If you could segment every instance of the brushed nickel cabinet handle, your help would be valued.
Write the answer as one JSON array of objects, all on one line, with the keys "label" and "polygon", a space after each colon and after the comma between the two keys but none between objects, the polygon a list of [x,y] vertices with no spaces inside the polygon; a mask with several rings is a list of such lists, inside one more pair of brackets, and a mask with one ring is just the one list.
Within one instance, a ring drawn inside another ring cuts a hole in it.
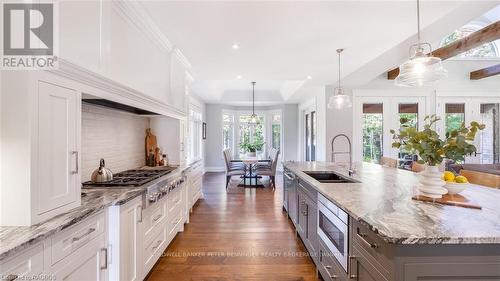
[{"label": "brushed nickel cabinet handle", "polygon": [[77,151],[72,151],[72,155],[75,155],[75,170],[70,173],[74,174],[78,174],[79,172],[79,152]]},{"label": "brushed nickel cabinet handle", "polygon": [[143,219],[142,212],[142,206],[138,206],[137,208],[139,209],[139,216],[138,223],[142,223]]},{"label": "brushed nickel cabinet handle", "polygon": [[153,222],[155,222],[159,220],[159,219],[164,215],[161,214],[157,215],[154,219],[153,217]]},{"label": "brushed nickel cabinet handle", "polygon": [[[356,274],[353,273],[353,265],[352,260],[353,261],[356,263],[356,257],[351,255],[349,256],[348,265],[348,278],[351,279],[358,279],[358,274],[356,269]],[[357,265],[355,264],[354,266],[357,268]]]},{"label": "brushed nickel cabinet handle", "polygon": [[157,243],[157,245],[153,247],[152,248],[153,252],[155,250],[162,244],[162,240],[158,240]]},{"label": "brushed nickel cabinet handle", "polygon": [[9,281],[17,280],[19,276],[15,274],[10,274],[6,276],[6,280]]},{"label": "brushed nickel cabinet handle", "polygon": [[357,228],[357,232],[356,234],[359,239],[367,246],[371,248],[377,248],[379,247],[378,244],[374,243],[370,243],[364,238],[368,236],[366,234],[361,232],[359,228]]},{"label": "brushed nickel cabinet handle", "polygon": [[104,266],[99,267],[101,268],[99,269],[104,270],[108,269],[108,248],[101,248],[101,252],[104,252],[104,256],[105,260]]},{"label": "brushed nickel cabinet handle", "polygon": [[89,235],[95,231],[97,229],[93,228],[90,228],[87,232],[77,237],[73,237],[72,240],[72,242],[76,242],[85,237]]}]

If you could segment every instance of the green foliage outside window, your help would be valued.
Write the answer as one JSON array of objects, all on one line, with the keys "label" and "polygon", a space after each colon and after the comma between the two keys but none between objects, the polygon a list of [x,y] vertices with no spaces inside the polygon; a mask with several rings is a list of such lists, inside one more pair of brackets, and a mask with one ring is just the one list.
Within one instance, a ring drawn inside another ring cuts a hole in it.
[{"label": "green foliage outside window", "polygon": [[363,160],[367,162],[371,162],[378,163],[382,155],[383,133],[383,115],[379,113],[368,113],[363,115],[363,123],[362,127],[363,133]]}]

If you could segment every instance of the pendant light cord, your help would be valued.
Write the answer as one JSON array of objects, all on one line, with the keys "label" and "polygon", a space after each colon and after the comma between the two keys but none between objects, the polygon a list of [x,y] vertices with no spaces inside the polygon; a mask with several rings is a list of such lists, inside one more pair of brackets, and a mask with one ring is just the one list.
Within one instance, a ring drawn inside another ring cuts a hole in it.
[{"label": "pendant light cord", "polygon": [[417,23],[418,32],[417,34],[418,42],[419,46],[421,42],[420,27],[420,0],[417,0]]},{"label": "pendant light cord", "polygon": [[254,89],[255,91],[255,86],[256,82],[252,82],[253,87],[252,96],[252,115],[255,115],[254,106],[255,106],[254,102],[255,100],[255,94]]},{"label": "pendant light cord", "polygon": [[341,85],[341,52],[345,49],[337,49],[338,57],[338,86],[340,89]]}]

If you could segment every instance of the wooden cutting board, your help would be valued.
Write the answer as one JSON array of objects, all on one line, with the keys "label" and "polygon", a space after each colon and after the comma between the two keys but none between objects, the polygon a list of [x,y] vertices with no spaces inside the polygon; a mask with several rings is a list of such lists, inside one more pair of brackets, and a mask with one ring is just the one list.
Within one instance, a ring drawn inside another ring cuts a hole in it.
[{"label": "wooden cutting board", "polygon": [[150,150],[154,153],[157,146],[157,141],[156,137],[152,132],[151,128],[147,128],[149,129],[146,129],[145,148],[145,158],[147,161]]},{"label": "wooden cutting board", "polygon": [[451,195],[453,194],[445,194],[439,199],[430,198],[422,195],[415,195],[411,198],[414,200],[418,200],[419,201],[436,203],[446,205],[462,207],[467,208],[478,209],[482,209],[482,207],[478,205],[471,200],[461,195],[457,194]]}]

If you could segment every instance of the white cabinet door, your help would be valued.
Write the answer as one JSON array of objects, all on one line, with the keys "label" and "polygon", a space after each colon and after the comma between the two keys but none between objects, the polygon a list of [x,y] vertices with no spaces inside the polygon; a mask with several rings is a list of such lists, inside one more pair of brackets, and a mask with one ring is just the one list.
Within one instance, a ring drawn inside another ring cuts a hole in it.
[{"label": "white cabinet door", "polygon": [[79,281],[96,281],[107,280],[107,251],[105,251],[105,234],[102,234],[90,242],[89,243],[58,263],[55,267],[54,273],[56,280]]},{"label": "white cabinet door", "polygon": [[140,247],[139,242],[142,240],[140,228],[141,214],[142,203],[140,202],[132,205],[121,212],[121,222],[120,231],[121,235],[120,248],[120,271],[121,273],[120,280],[128,281],[140,279]]},{"label": "white cabinet door", "polygon": [[142,201],[140,196],[122,206],[113,206],[109,208],[109,242],[111,246],[111,254],[113,258],[110,265],[109,278],[111,280],[129,281],[134,280],[140,280],[142,272],[142,256],[141,252],[143,236],[142,225]]},{"label": "white cabinet door", "polygon": [[79,93],[74,90],[39,81],[38,86],[38,134],[36,164],[36,173],[33,180],[37,189],[35,201],[37,206],[35,215],[40,215],[76,202],[80,201],[81,178],[79,169],[81,100]]}]

